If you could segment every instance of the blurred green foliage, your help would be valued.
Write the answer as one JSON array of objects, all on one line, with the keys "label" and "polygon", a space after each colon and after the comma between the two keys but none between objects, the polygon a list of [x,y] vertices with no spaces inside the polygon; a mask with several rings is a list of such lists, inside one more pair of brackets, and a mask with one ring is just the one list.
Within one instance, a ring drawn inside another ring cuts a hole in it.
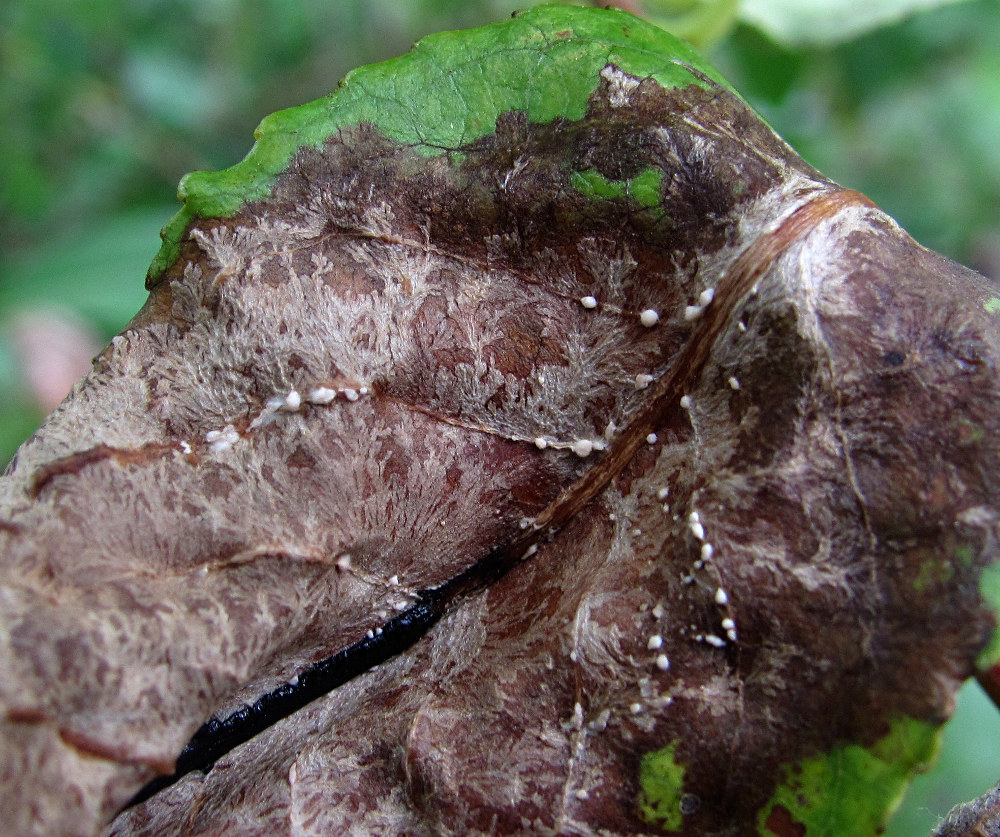
[{"label": "blurred green foliage", "polygon": [[[229,167],[248,151],[254,126],[268,113],[325,95],[350,68],[401,53],[422,34],[498,20],[530,0],[87,0],[4,0],[0,5],[0,461],[5,461],[42,417],[24,381],[16,346],[4,324],[22,308],[47,304],[67,307],[83,317],[104,341],[122,327],[143,302],[142,276],[158,247],[158,229],[176,211],[175,184],[185,171]],[[708,57],[810,163],[841,183],[869,194],[923,243],[997,277],[1000,269],[1000,0],[970,0],[942,5],[844,41],[844,32],[861,29],[858,0],[781,0],[782,17],[765,24],[769,0],[635,0],[619,3],[706,45]],[[972,719],[949,726],[941,768],[915,787],[889,835],[925,834],[951,804],[980,793],[1000,777],[1000,726],[995,712],[971,686],[962,695],[959,714]],[[882,19],[942,0],[862,0],[869,20]],[[765,29],[739,22],[741,12]]]}]

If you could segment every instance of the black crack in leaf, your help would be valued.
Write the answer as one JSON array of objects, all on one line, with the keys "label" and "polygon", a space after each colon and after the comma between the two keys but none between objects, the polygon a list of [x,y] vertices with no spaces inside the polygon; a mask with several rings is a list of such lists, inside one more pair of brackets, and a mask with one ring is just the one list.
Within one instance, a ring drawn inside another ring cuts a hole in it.
[{"label": "black crack in leaf", "polygon": [[[253,737],[214,738],[193,770],[119,815],[105,834],[736,834],[809,829],[810,816],[858,802],[794,784],[804,771],[874,759],[889,764],[889,793],[927,749],[899,755],[898,729],[929,731],[943,721],[993,627],[976,585],[996,553],[999,334],[986,302],[996,291],[986,280],[920,248],[862,196],[839,188],[805,165],[737,98],[718,86],[667,89],[609,68],[582,118],[534,124],[517,111],[500,115],[495,133],[435,157],[362,124],[298,152],[270,194],[229,217],[197,219],[143,312],[101,357],[94,372],[26,447],[5,483],[3,701],[4,814],[8,833],[93,834],[152,777],[170,774],[187,741],[247,718]],[[325,665],[336,688],[285,717],[253,713],[306,689]],[[388,656],[379,650],[409,618],[416,629]],[[882,811],[876,800],[865,823],[874,834]],[[641,192],[622,187],[651,172]]]}]

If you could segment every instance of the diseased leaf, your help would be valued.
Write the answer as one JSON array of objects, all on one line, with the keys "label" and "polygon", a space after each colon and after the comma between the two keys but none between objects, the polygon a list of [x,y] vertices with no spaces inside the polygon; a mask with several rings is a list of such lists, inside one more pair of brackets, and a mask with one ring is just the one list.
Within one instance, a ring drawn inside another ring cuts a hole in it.
[{"label": "diseased leaf", "polygon": [[1,827],[10,834],[557,834],[816,835],[878,833],[913,771],[927,763],[961,681],[973,674],[996,625],[980,594],[997,551],[998,291],[987,280],[920,247],[863,196],[836,186],[803,162],[687,48],[649,25],[615,10],[538,8],[494,27],[427,38],[408,57],[353,73],[331,98],[265,120],[249,158],[229,171],[186,178],[186,206],[167,229],[145,307],[21,453],[3,484]]}]

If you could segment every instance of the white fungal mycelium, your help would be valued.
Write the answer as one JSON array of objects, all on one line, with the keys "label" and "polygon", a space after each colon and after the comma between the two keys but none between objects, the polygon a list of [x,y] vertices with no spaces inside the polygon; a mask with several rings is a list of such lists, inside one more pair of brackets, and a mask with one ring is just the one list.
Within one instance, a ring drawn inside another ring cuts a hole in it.
[{"label": "white fungal mycelium", "polygon": [[666,671],[670,669],[670,664],[669,659],[666,654],[658,654],[655,660],[655,664],[658,669],[662,671]]},{"label": "white fungal mycelium", "polygon": [[681,407],[686,410],[690,410],[692,407],[692,400],[689,395],[685,395],[681,397],[679,402]]},{"label": "white fungal mycelium", "polygon": [[658,437],[656,433],[649,433],[646,437],[646,443],[650,445],[654,445],[658,442]]},{"label": "white fungal mycelium", "polygon": [[583,788],[579,788],[574,793],[575,797],[580,800],[587,800],[589,797],[589,792]]},{"label": "white fungal mycelium", "polygon": [[670,491],[669,487],[660,487],[657,492],[657,499],[662,502],[662,501],[666,500],[669,495]]},{"label": "white fungal mycelium", "polygon": [[662,619],[665,613],[662,603],[657,603],[653,608],[651,612],[652,616],[657,620]]},{"label": "white fungal mycelium", "polygon": [[688,525],[691,533],[697,540],[702,541],[705,539],[705,530],[697,511],[693,511],[689,517]]},{"label": "white fungal mycelium", "polygon": [[308,402],[315,405],[326,405],[331,403],[335,400],[337,393],[335,389],[324,387],[318,387],[313,389],[308,393],[307,398]]},{"label": "white fungal mycelium", "polygon": [[578,457],[585,458],[591,454],[595,448],[594,444],[591,440],[585,439],[577,439],[572,444],[572,450]]},{"label": "white fungal mycelium", "polygon": [[186,455],[192,453],[192,446],[186,441],[181,441],[180,445],[182,452]]},{"label": "white fungal mycelium", "polygon": [[582,307],[586,309],[593,309],[597,307],[598,303],[597,299],[593,296],[587,296],[581,297],[579,301]]},{"label": "white fungal mycelium", "polygon": [[635,375],[634,384],[636,390],[642,390],[647,388],[651,384],[654,379],[652,375],[642,373]]},{"label": "white fungal mycelium", "polygon": [[711,304],[715,296],[715,290],[713,287],[709,287],[701,292],[698,298],[698,304],[703,308]]},{"label": "white fungal mycelium", "polygon": [[642,709],[642,703],[634,702],[629,705],[629,712],[632,714],[637,714],[641,713]]},{"label": "white fungal mycelium", "polygon": [[735,391],[740,389],[740,383],[738,379],[734,376],[730,376],[727,381],[730,388]]},{"label": "white fungal mycelium", "polygon": [[239,432],[230,424],[221,430],[208,431],[205,435],[205,441],[209,444],[212,451],[216,453],[221,453],[229,450],[239,439]]},{"label": "white fungal mycelium", "polygon": [[701,561],[706,562],[711,560],[714,552],[714,548],[712,544],[707,542],[702,544],[700,553]]},{"label": "white fungal mycelium", "polygon": [[292,389],[285,395],[282,403],[280,409],[290,412],[294,412],[300,409],[302,402],[301,396],[296,389]]},{"label": "white fungal mycelium", "polygon": [[348,401],[354,402],[358,400],[360,396],[358,391],[352,388],[345,388],[343,392]]},{"label": "white fungal mycelium", "polygon": [[525,551],[521,556],[521,560],[524,560],[533,556],[538,552],[538,544],[531,544]]},{"label": "white fungal mycelium", "polygon": [[685,321],[691,321],[698,318],[703,312],[703,307],[696,305],[686,305],[684,311],[684,317]]},{"label": "white fungal mycelium", "polygon": [[545,438],[541,437],[536,437],[533,441],[534,445],[540,450],[543,450],[547,448],[548,444]]},{"label": "white fungal mycelium", "polygon": [[715,590],[714,600],[717,605],[721,607],[728,605],[729,599],[727,592],[722,588],[720,587]]},{"label": "white fungal mycelium", "polygon": [[647,642],[647,650],[659,650],[663,645],[663,638],[660,634],[650,636]]},{"label": "white fungal mycelium", "polygon": [[640,313],[639,318],[642,325],[646,327],[651,327],[656,325],[659,321],[659,315],[657,311],[653,309],[645,309]]},{"label": "white fungal mycelium", "polygon": [[712,634],[702,636],[702,641],[711,646],[717,648],[722,648],[726,646],[726,641],[720,637]]},{"label": "white fungal mycelium", "polygon": [[343,554],[336,559],[335,564],[336,569],[343,572],[350,570],[351,566],[351,558],[350,554]]}]

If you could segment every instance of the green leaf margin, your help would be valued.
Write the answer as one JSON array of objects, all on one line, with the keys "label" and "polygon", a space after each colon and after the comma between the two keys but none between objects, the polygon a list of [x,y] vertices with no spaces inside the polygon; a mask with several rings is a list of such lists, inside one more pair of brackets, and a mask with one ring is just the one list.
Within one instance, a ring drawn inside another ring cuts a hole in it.
[{"label": "green leaf margin", "polygon": [[219,172],[193,172],[182,179],[177,193],[185,205],[162,230],[163,245],[149,268],[147,287],[179,256],[180,242],[189,224],[197,217],[229,217],[249,202],[268,197],[278,176],[299,148],[320,146],[340,129],[365,123],[374,125],[388,138],[431,156],[451,151],[494,132],[497,116],[510,111],[524,111],[532,123],[547,123],[558,118],[578,121],[585,115],[589,97],[599,85],[601,70],[610,63],[635,77],[654,79],[665,87],[729,85],[691,46],[653,25],[620,10],[541,5],[516,15],[513,19],[475,29],[440,33],[422,39],[404,56],[352,70],[330,96],[267,116],[255,131],[255,145],[240,163]]}]

